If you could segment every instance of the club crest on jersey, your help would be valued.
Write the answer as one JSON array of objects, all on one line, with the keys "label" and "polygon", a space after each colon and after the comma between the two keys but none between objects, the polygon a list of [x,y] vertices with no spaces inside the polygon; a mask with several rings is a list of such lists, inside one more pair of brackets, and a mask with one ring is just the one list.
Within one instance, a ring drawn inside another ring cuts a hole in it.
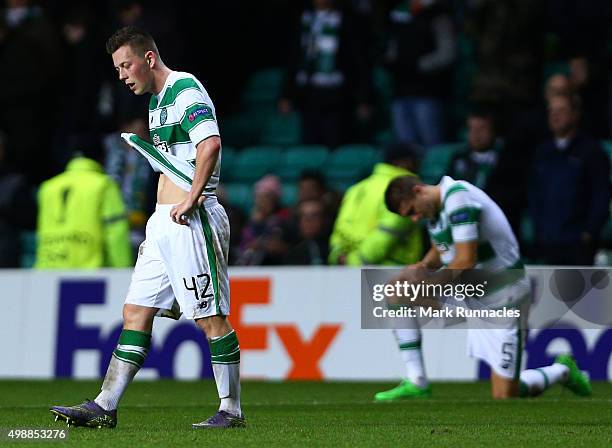
[{"label": "club crest on jersey", "polygon": [[162,108],[161,112],[160,113],[160,124],[163,125],[166,123],[168,114],[166,108]]}]

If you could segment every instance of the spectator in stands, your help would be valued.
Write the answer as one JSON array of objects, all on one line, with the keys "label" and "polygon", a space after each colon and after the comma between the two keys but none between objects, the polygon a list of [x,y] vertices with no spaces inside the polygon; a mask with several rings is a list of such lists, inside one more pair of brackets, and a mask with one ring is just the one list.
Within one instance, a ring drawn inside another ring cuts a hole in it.
[{"label": "spectator in stands", "polygon": [[[50,142],[58,116],[56,106],[61,90],[57,88],[58,73],[62,63],[60,58],[58,34],[41,9],[28,0],[6,0],[6,9],[0,10],[0,82],[3,87],[0,91],[0,122],[7,135],[8,161],[19,171],[28,176],[31,182],[36,183],[53,174],[52,152],[47,145],[40,142]],[[44,107],[40,108],[41,99],[44,99]]]},{"label": "spectator in stands", "polygon": [[313,8],[305,10],[301,15],[300,28],[296,33],[294,49],[289,58],[286,80],[278,105],[280,113],[289,113],[294,106],[301,112],[304,144],[323,144],[333,147],[349,142],[351,135],[352,117],[357,115],[360,120],[368,120],[370,116],[370,74],[361,31],[357,29],[351,15],[337,7],[335,0],[313,0]]},{"label": "spectator in stands", "polygon": [[590,0],[586,1],[564,0],[548,1],[547,29],[558,37],[558,59],[568,61],[569,75],[576,90],[582,99],[583,129],[595,138],[603,139],[610,138],[610,93],[610,25],[612,17],[612,3],[608,0]]},{"label": "spectator in stands", "polygon": [[19,268],[22,251],[20,240],[21,231],[28,229],[34,229],[36,216],[36,205],[32,190],[25,176],[13,170],[5,160],[6,150],[5,144],[6,140],[4,133],[0,131],[0,268]]},{"label": "spectator in stands", "polygon": [[537,254],[546,264],[573,265],[592,265],[600,233],[609,215],[609,206],[611,197],[610,176],[610,163],[600,143],[579,130],[580,108],[580,100],[577,95],[565,96],[558,95],[549,98],[549,126],[553,136],[537,147],[530,178],[529,201],[530,213],[534,223]]},{"label": "spectator in stands", "polygon": [[131,113],[122,117],[119,130],[106,136],[103,141],[105,159],[104,168],[105,172],[114,179],[119,186],[126,208],[126,212],[130,228],[130,240],[134,253],[145,238],[145,227],[147,218],[151,213],[154,206],[156,185],[152,181],[152,173],[146,160],[129,146],[121,137],[122,132],[133,133],[145,140],[149,140],[147,120],[140,111]]},{"label": "spectator in stands", "polygon": [[298,203],[308,200],[321,200],[326,192],[325,180],[319,171],[305,171],[301,173],[298,183]]},{"label": "spectator in stands", "polygon": [[95,31],[95,18],[90,6],[81,4],[70,7],[61,26],[62,44],[61,48],[64,60],[70,63],[61,64],[62,74],[56,88],[62,93],[57,104],[58,110],[58,126],[55,132],[54,157],[56,172],[60,172],[66,165],[72,156],[69,150],[69,140],[72,135],[96,132],[100,126],[100,120],[97,112],[101,85],[103,77],[102,61],[106,62],[104,53],[98,50],[103,43],[98,41]]},{"label": "spectator in stands", "polygon": [[102,150],[99,140],[86,138],[76,142],[75,147],[79,150],[67,166],[64,172],[42,183],[38,193],[38,225],[37,230],[38,240],[37,257],[35,267],[43,269],[65,269],[115,267],[124,267],[131,266],[133,262],[129,238],[129,227],[125,208],[120,189],[112,178],[104,173],[101,162]]},{"label": "spectator in stands", "polygon": [[298,206],[302,201],[314,199],[323,201],[325,214],[334,220],[340,203],[342,198],[340,194],[327,188],[325,180],[321,172],[307,170],[301,173],[298,183]]},{"label": "spectator in stands", "polygon": [[329,251],[329,233],[328,224],[323,202],[319,199],[305,199],[298,204],[298,217],[299,241],[289,251],[288,255],[285,260],[285,263],[291,265],[326,265]]},{"label": "spectator in stands", "polygon": [[[474,45],[475,71],[473,78],[473,87],[470,98],[473,103],[488,104],[494,108],[502,126],[513,121],[516,115],[533,107],[539,97],[543,61],[544,37],[545,28],[543,24],[545,11],[548,4],[553,2],[543,2],[528,0],[481,0],[466,3],[465,32]],[[508,129],[497,129],[504,134]]]},{"label": "spectator in stands", "polygon": [[385,57],[387,65],[392,75],[395,86],[394,99],[392,105],[392,118],[396,137],[401,142],[415,144],[427,147],[444,142],[444,104],[451,94],[450,87],[452,83],[452,64],[455,54],[455,41],[452,20],[443,0],[401,0],[389,14],[390,36]]},{"label": "spectator in stands", "polygon": [[385,205],[384,196],[387,186],[395,177],[413,174],[416,169],[414,152],[411,146],[403,144],[395,144],[387,147],[385,151],[385,162],[376,164],[372,175],[346,190],[330,241],[330,250],[329,263],[343,265],[405,265],[414,263],[419,260],[422,253],[422,244],[421,227],[410,220],[388,211]]},{"label": "spectator in stands", "polygon": [[240,247],[242,254],[237,264],[244,265],[270,265],[281,264],[288,250],[288,245],[285,239],[285,227],[289,214],[287,210],[281,208],[281,198],[282,186],[277,176],[267,174],[255,184],[255,200],[249,221],[242,231]]},{"label": "spectator in stands", "polygon": [[[573,91],[572,85],[568,75],[561,73],[553,73],[546,81],[542,94],[536,106],[517,115],[514,122],[506,129],[504,144],[499,154],[499,161],[486,189],[489,194],[505,213],[516,235],[521,238],[521,222],[527,207],[527,194],[529,178],[529,169],[524,168],[531,166],[532,160],[537,147],[551,135],[548,123],[548,117],[547,104],[550,98],[557,95],[570,95]],[[532,248],[522,247],[524,253],[528,253]]]},{"label": "spectator in stands", "polygon": [[471,112],[467,119],[468,141],[464,149],[456,153],[451,162],[451,167],[449,175],[455,179],[465,180],[486,191],[489,179],[498,162],[498,158],[500,146],[496,138],[495,125],[493,115],[487,112],[476,112]]}]

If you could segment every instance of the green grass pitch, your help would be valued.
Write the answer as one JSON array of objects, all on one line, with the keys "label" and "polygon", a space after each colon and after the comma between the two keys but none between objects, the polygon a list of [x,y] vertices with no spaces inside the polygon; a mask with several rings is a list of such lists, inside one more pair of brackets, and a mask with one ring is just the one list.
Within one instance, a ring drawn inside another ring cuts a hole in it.
[{"label": "green grass pitch", "polygon": [[[118,428],[112,429],[71,428],[68,441],[54,442],[12,443],[11,446],[65,446],[118,448],[163,447],[185,446],[236,447],[348,446],[352,448],[364,446],[402,446],[463,447],[467,446],[522,447],[612,447],[612,383],[595,383],[593,397],[581,399],[557,386],[540,398],[496,402],[489,398],[489,383],[434,383],[432,399],[388,404],[374,404],[373,393],[394,385],[387,383],[243,382],[243,408],[247,416],[247,428],[228,430],[192,430],[190,425],[211,415],[217,409],[216,390],[213,382],[137,381],[127,391],[119,411]],[[94,398],[100,385],[98,381],[0,381],[0,426],[5,433],[8,428],[65,428],[65,424],[55,423],[47,407],[53,404],[74,404],[86,398]]]}]

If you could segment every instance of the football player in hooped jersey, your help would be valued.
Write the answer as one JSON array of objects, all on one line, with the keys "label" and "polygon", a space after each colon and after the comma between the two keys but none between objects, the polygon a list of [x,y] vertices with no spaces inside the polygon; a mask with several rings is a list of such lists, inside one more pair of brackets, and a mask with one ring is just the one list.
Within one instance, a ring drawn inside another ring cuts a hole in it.
[{"label": "football player in hooped jersey", "polygon": [[[415,220],[425,219],[432,244],[431,249],[418,264],[407,266],[404,275],[413,280],[429,271],[447,268],[460,271],[477,268],[487,272],[491,279],[497,279],[496,286],[480,300],[495,308],[504,306],[518,308],[530,302],[531,294],[529,280],[522,265],[517,241],[503,212],[483,191],[465,181],[457,181],[445,175],[438,185],[423,184],[417,177],[404,176],[393,179],[385,193],[386,206],[390,211]],[[590,395],[591,387],[587,377],[580,371],[571,355],[559,355],[552,365],[537,369],[520,371],[523,337],[520,318],[508,318],[495,328],[469,328],[468,333],[468,350],[470,355],[487,363],[491,368],[492,396],[499,399],[539,395],[555,383],[560,383],[578,395]],[[421,353],[421,334],[417,319],[410,319],[405,329],[395,330],[401,347],[407,347],[402,353],[406,366],[406,378],[396,388],[376,394],[375,401],[388,401],[429,396],[431,392],[425,373]]]},{"label": "football player in hooped jersey", "polygon": [[50,412],[70,425],[93,427],[115,427],[117,423],[117,406],[126,388],[145,361],[150,345],[153,320],[156,315],[178,319],[181,314],[195,321],[208,338],[214,375],[221,404],[217,413],[201,423],[192,424],[194,428],[224,428],[245,426],[245,419],[240,406],[240,388],[239,373],[240,351],[237,336],[227,318],[229,311],[229,282],[227,270],[229,239],[229,223],[224,209],[217,201],[215,191],[219,181],[221,154],[221,142],[213,104],[202,84],[191,74],[171,70],[163,62],[153,38],[147,33],[132,27],[124,27],[107,40],[107,51],[111,56],[120,81],[137,95],[152,94],[149,107],[149,125],[153,145],[131,134],[121,135],[125,140],[148,159],[153,168],[161,172],[158,185],[156,210],[147,223],[146,238],[141,247],[123,309],[124,327],[112,357],[99,396],[76,406],[53,406]]}]

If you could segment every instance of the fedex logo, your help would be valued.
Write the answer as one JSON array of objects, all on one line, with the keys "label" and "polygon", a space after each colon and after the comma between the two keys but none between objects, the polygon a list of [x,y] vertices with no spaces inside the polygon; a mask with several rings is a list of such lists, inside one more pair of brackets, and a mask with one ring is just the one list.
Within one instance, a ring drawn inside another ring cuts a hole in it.
[{"label": "fedex logo", "polygon": [[315,328],[312,336],[307,339],[303,338],[297,326],[292,324],[278,325],[250,325],[242,322],[242,310],[246,304],[266,304],[270,302],[271,294],[271,281],[266,278],[241,278],[230,281],[231,291],[231,321],[239,336],[241,350],[265,350],[268,346],[268,337],[271,332],[276,332],[293,364],[286,379],[307,379],[312,380],[323,379],[323,375],[319,367],[320,362],[339,333],[341,325],[337,324],[322,324]]},{"label": "fedex logo", "polygon": [[[266,278],[240,278],[231,280],[231,321],[239,337],[242,352],[250,350],[264,350],[268,348],[268,337],[274,332],[279,338],[292,364],[287,376],[288,379],[323,379],[319,365],[340,330],[340,324],[322,324],[316,328],[310,337],[303,337],[297,326],[293,324],[252,325],[242,322],[242,312],[245,306],[270,304],[271,298],[271,280]],[[71,280],[60,283],[59,315],[55,363],[55,377],[69,377],[73,375],[75,354],[80,350],[99,350],[101,354],[98,370],[100,376],[103,376],[122,329],[122,322],[118,323],[107,336],[102,335],[100,328],[95,326],[82,326],[77,323],[76,318],[79,306],[90,304],[105,304],[106,282],[102,280]],[[198,328],[189,322],[179,321],[161,343],[153,336],[151,349],[143,367],[156,369],[160,378],[174,378],[174,357],[178,348],[183,342],[194,341],[200,349],[202,362],[200,377],[212,377],[208,344]]]}]

